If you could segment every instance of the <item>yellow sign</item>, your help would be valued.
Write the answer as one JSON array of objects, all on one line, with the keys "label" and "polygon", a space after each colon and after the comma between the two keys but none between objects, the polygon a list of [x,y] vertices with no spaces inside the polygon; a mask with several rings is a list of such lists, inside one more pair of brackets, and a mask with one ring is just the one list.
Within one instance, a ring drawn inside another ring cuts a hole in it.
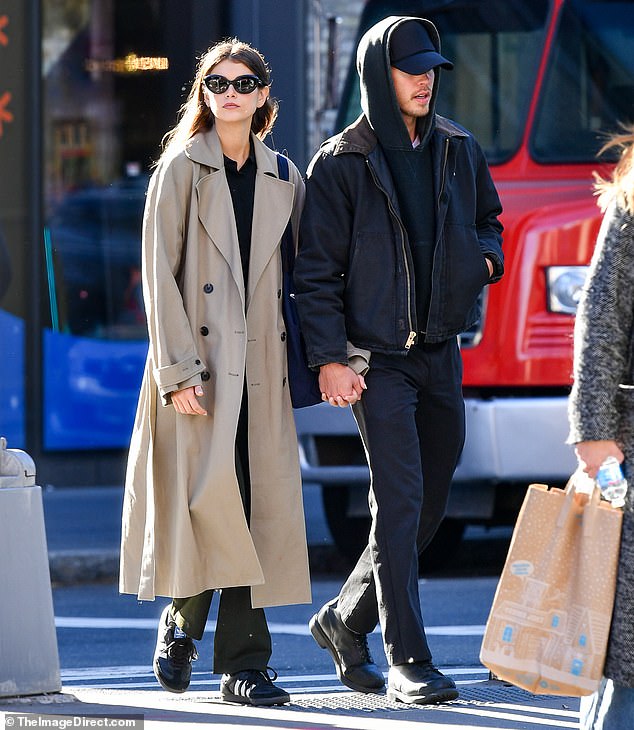
[{"label": "yellow sign", "polygon": [[86,59],[85,66],[87,72],[127,74],[156,71],[166,71],[169,67],[169,59],[165,57],[153,57],[141,56],[131,53],[122,58],[116,59]]}]

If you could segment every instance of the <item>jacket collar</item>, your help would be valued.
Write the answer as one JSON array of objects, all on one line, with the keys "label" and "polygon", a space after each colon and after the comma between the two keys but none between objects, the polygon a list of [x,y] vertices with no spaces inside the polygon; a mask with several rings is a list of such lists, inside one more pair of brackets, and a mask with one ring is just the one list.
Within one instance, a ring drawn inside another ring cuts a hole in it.
[{"label": "jacket collar", "polygon": [[[218,170],[224,167],[223,154],[216,128],[214,127],[206,131],[198,133],[189,140],[185,147],[185,154],[193,161],[206,166],[214,170]],[[259,173],[270,175],[278,177],[276,154],[261,141],[256,135],[252,134],[251,137],[254,149],[257,168]]]},{"label": "jacket collar", "polygon": [[[377,137],[364,114],[362,114],[349,126],[343,130],[335,146],[334,155],[346,153],[357,153],[367,156],[374,150],[378,143]],[[459,138],[469,136],[466,131],[451,120],[436,114],[434,134]]]}]

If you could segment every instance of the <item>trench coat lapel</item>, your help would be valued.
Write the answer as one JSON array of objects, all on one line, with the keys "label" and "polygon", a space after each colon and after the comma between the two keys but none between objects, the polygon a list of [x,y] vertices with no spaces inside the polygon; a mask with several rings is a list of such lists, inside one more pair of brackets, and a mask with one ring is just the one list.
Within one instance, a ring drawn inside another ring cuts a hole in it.
[{"label": "trench coat lapel", "polygon": [[198,216],[212,242],[218,249],[227,262],[233,277],[240,291],[244,291],[243,274],[236,226],[233,205],[226,179],[224,168],[214,171],[202,178],[196,185],[198,197]]},{"label": "trench coat lapel", "polygon": [[222,151],[217,134],[213,128],[208,134],[194,136],[187,148],[187,154],[195,161],[209,168],[209,173],[202,175],[196,184],[196,193],[198,197],[198,217],[212,243],[220,252],[227,262],[235,282],[242,296],[244,291],[244,282],[237,231],[231,196],[226,178]]},{"label": "trench coat lapel", "polygon": [[[226,178],[222,151],[217,133],[213,129],[203,135],[196,135],[187,147],[187,154],[194,160],[210,168],[209,174],[202,176],[196,185],[199,218],[211,240],[224,257],[241,292],[245,289],[233,206]],[[294,186],[291,182],[279,179],[276,154],[253,135],[257,171],[256,177],[249,271],[249,279],[246,289],[246,308],[257,284],[278,246],[291,214],[294,197]]]},{"label": "trench coat lapel", "polygon": [[294,197],[294,184],[278,178],[278,173],[276,153],[267,147],[258,139],[254,137],[254,144],[257,168],[250,256],[249,279],[247,290],[247,309],[260,278],[279,244],[291,214]]}]

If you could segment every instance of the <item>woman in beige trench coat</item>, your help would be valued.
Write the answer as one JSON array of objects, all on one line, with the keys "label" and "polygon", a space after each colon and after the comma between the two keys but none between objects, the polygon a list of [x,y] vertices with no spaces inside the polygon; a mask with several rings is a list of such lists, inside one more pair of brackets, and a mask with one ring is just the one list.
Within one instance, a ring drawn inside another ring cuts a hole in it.
[{"label": "woman in beige trench coat", "polygon": [[151,601],[157,594],[174,599],[161,615],[153,671],[165,690],[181,692],[188,688],[196,649],[192,639],[201,639],[214,589],[221,589],[214,643],[214,672],[222,674],[221,695],[225,700],[247,704],[281,704],[289,701],[288,693],[274,685],[267,668],[272,646],[263,610],[265,606],[310,602],[310,586],[297,445],[287,377],[285,329],[281,308],[282,275],[280,241],[289,220],[297,232],[304,192],[302,177],[289,160],[290,180],[279,179],[276,154],[261,142],[272,127],[278,108],[269,95],[270,73],[259,51],[234,39],[216,44],[203,56],[178,124],[167,137],[164,151],[149,184],[143,226],[143,283],[150,345],[130,447],[123,512],[120,590]]}]

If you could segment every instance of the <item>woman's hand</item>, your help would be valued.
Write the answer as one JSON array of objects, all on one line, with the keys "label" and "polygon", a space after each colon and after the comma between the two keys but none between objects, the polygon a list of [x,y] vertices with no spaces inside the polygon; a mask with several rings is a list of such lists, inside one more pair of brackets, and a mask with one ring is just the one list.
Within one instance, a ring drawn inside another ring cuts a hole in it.
[{"label": "woman's hand", "polygon": [[590,477],[594,479],[602,464],[608,456],[614,456],[621,464],[624,459],[624,455],[622,451],[614,440],[589,440],[580,442],[575,445],[575,451],[580,465],[583,471]]},{"label": "woman's hand", "polygon": [[172,392],[171,397],[172,403],[177,413],[185,415],[207,415],[207,411],[199,404],[198,398],[203,396],[204,392],[201,385],[197,385]]}]

